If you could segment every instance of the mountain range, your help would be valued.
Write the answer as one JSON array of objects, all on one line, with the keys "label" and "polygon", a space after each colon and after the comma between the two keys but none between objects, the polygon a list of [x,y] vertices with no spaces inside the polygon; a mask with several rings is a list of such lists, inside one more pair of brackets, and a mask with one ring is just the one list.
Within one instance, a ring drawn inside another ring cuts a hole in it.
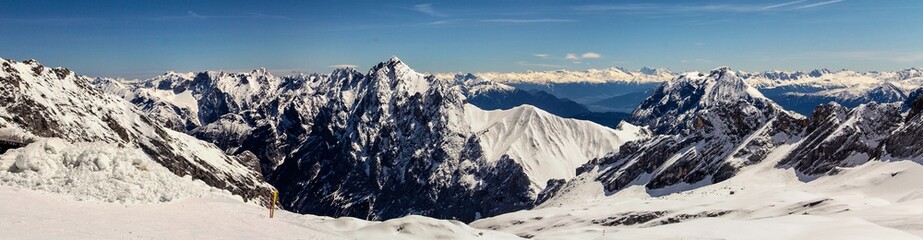
[{"label": "mountain range", "polygon": [[[923,71],[915,67],[891,72],[859,72],[847,70],[832,71],[825,69],[818,69],[810,71],[793,71],[739,72],[739,77],[785,108],[809,116],[817,105],[835,102],[850,108],[873,101],[881,103],[905,101],[907,93],[923,85]],[[585,106],[592,112],[620,112],[629,113],[662,82],[670,81],[679,74],[666,69],[645,68],[635,71],[630,71],[619,68],[612,68],[600,70],[574,71],[561,70],[557,71],[513,73],[475,73],[471,75],[501,83],[520,89],[531,91],[543,91],[561,98],[567,98]],[[448,76],[451,74],[437,74],[437,76]]]},{"label": "mountain range", "polygon": [[[641,189],[648,195],[657,197],[704,188],[737,178],[756,166],[794,170],[803,181],[821,179],[870,162],[920,161],[923,130],[923,90],[908,90],[919,78],[914,69],[894,73],[858,74],[855,81],[823,85],[849,89],[858,86],[881,86],[854,96],[864,97],[854,108],[837,102],[816,106],[808,117],[774,101],[763,89],[818,87],[815,80],[848,73],[823,71],[801,74],[752,74],[721,67],[708,72],[687,72],[658,83],[622,123],[604,126],[590,121],[559,117],[567,111],[586,113],[580,104],[543,92],[527,91],[471,73],[445,78],[417,73],[396,56],[362,73],[350,68],[336,69],[332,73],[275,77],[264,68],[242,73],[213,72],[185,73],[170,72],[146,81],[128,81],[80,76],[65,68],[47,68],[33,60],[19,62],[1,59],[0,128],[38,139],[58,138],[71,142],[101,142],[138,148],[177,176],[188,176],[256,202],[264,202],[272,189],[279,189],[281,206],[293,212],[385,220],[413,214],[469,222],[516,211],[572,202],[575,193],[594,192],[602,196]],[[640,74],[661,76],[668,72],[649,68]],[[889,81],[867,80],[869,76],[885,76]],[[612,73],[636,76],[620,69],[608,69]],[[827,96],[825,90],[811,93]]]}]

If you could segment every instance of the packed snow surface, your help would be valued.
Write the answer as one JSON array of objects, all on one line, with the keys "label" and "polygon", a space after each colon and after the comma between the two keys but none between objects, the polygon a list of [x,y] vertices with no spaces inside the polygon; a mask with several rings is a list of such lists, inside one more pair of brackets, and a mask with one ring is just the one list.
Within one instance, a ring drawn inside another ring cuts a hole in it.
[{"label": "packed snow surface", "polygon": [[891,162],[871,161],[861,166],[845,169],[838,175],[821,177],[804,183],[792,169],[782,169],[774,167],[777,160],[790,150],[792,146],[783,146],[773,152],[767,161],[744,169],[739,175],[726,181],[688,191],[677,190],[673,194],[657,197],[642,186],[633,186],[608,196],[603,187],[589,176],[582,175],[574,180],[585,182],[532,210],[516,212],[472,222],[473,227],[503,231],[540,239],[922,239],[923,230],[923,165],[913,161],[899,161]]},{"label": "packed snow surface", "polygon": [[310,239],[314,240],[341,239],[521,239],[515,235],[486,230],[474,229],[458,221],[440,220],[418,216],[410,216],[383,222],[374,222],[351,218],[332,218],[297,214],[279,210],[270,220],[267,208],[245,203],[236,198],[218,196],[187,198],[166,203],[125,205],[125,204],[90,201],[76,201],[64,198],[60,195],[4,186],[0,187],[0,238],[25,240],[32,239]]}]

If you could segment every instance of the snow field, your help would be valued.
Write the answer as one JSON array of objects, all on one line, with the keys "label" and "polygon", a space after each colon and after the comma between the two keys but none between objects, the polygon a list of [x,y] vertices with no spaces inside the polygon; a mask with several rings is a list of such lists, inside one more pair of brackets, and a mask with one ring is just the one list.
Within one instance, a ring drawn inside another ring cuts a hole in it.
[{"label": "snow field", "polygon": [[61,139],[40,139],[20,149],[13,149],[0,156],[0,185],[64,194],[79,200],[96,200],[108,202],[135,203],[150,203],[171,201],[180,198],[202,195],[220,191],[188,177],[180,178],[149,158],[139,149],[121,147],[115,144],[99,143],[69,143]]}]

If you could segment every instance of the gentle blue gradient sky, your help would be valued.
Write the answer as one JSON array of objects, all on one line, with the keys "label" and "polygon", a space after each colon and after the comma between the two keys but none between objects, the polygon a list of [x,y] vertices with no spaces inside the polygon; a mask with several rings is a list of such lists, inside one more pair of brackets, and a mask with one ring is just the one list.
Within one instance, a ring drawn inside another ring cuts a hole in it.
[{"label": "gentle blue gradient sky", "polygon": [[49,66],[65,66],[87,75],[145,78],[170,70],[183,71],[216,70],[242,71],[265,66],[276,72],[330,72],[335,65],[356,65],[363,71],[395,54],[419,71],[430,72],[512,71],[597,68],[619,66],[635,69],[642,66],[665,67],[675,70],[708,70],[720,65],[746,70],[806,70],[823,67],[862,70],[892,70],[923,65],[923,0],[885,1],[853,0],[679,1],[445,1],[429,2],[405,1],[301,1],[279,2],[247,1],[37,1],[11,0],[0,3],[0,57],[20,60],[34,58]]}]

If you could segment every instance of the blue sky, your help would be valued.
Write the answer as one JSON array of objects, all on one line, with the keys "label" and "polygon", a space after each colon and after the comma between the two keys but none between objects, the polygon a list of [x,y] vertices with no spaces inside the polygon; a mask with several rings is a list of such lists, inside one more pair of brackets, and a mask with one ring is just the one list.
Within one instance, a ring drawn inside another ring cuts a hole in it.
[{"label": "blue sky", "polygon": [[218,70],[239,71],[265,66],[277,73],[300,72],[328,72],[338,65],[354,65],[363,71],[395,54],[420,72],[441,72],[513,71],[599,68],[617,66],[635,69],[643,66],[664,67],[676,70],[706,70],[723,65],[745,70],[807,70],[817,68],[868,70],[892,70],[923,65],[923,1],[823,0],[717,1],[302,1],[277,2],[248,1],[4,1],[0,14],[0,57],[20,60],[34,58],[49,66],[64,66],[86,75],[146,78],[169,70],[182,71]]}]

